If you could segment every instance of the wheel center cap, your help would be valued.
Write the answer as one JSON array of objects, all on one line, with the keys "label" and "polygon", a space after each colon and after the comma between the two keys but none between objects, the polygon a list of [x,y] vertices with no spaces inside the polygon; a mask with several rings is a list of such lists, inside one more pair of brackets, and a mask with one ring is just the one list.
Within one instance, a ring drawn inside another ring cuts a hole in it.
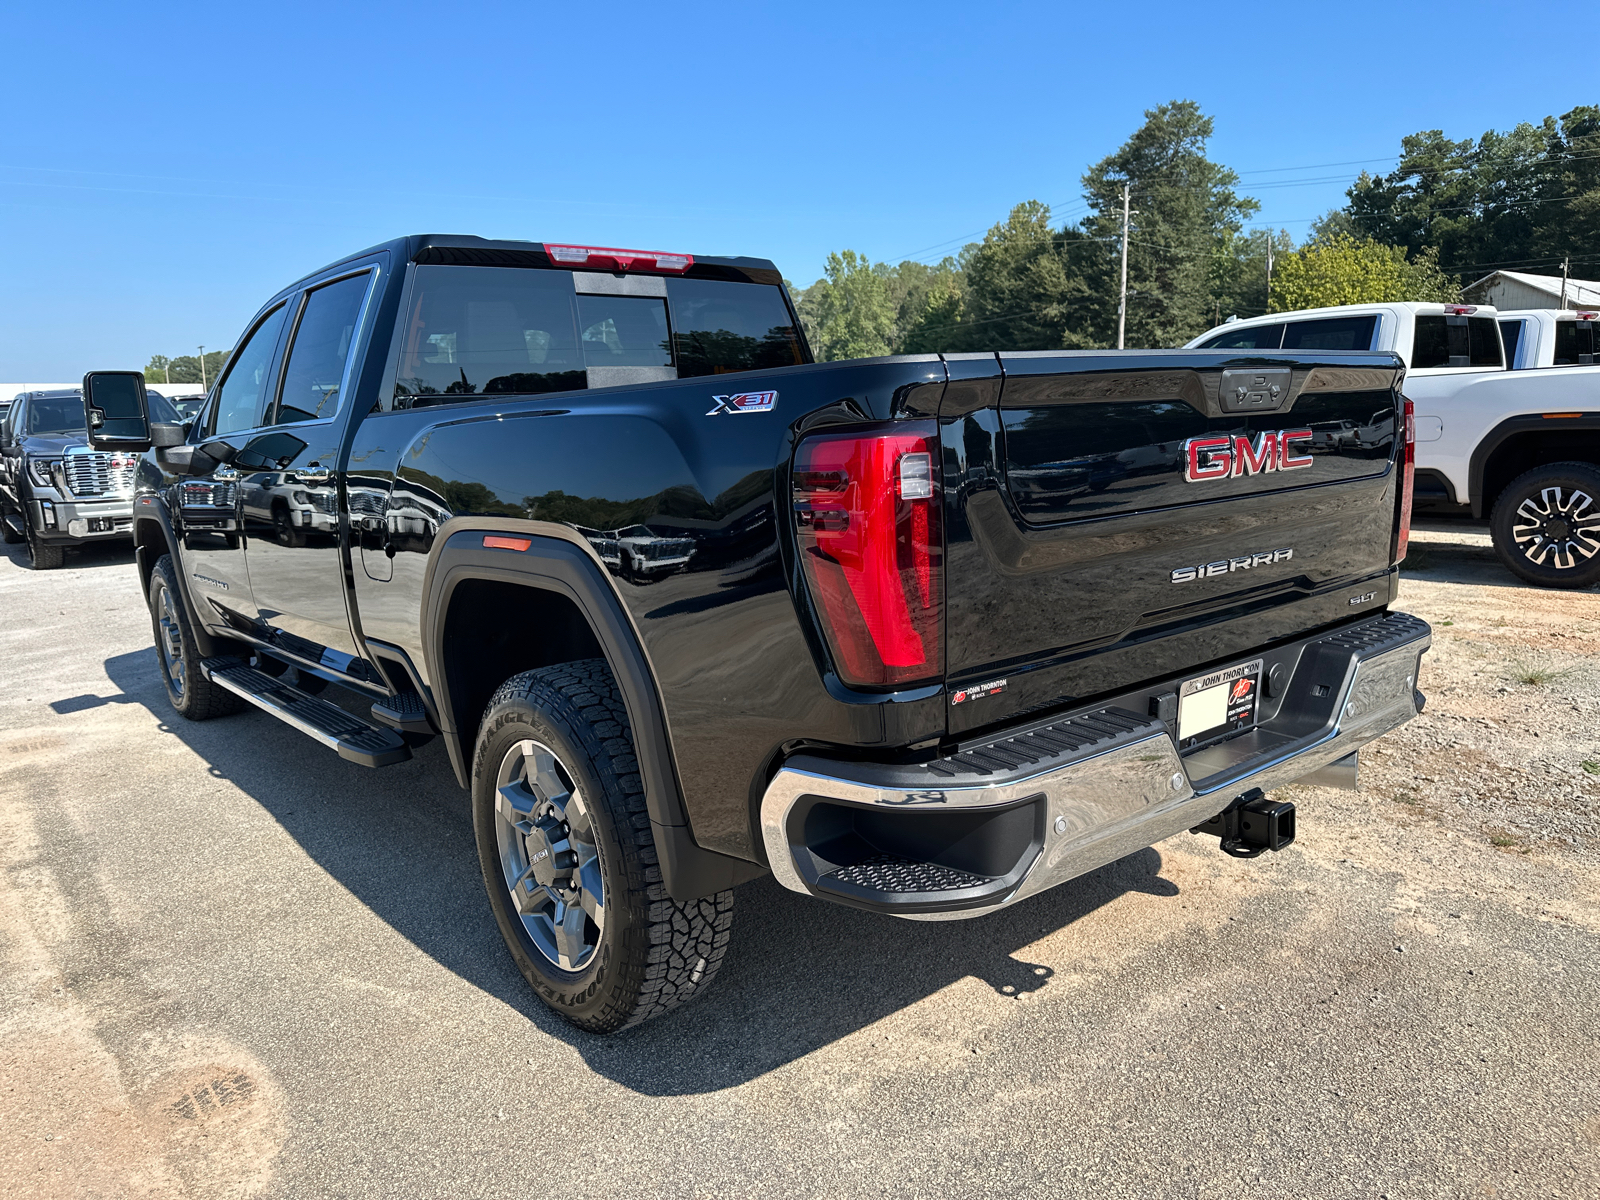
[{"label": "wheel center cap", "polygon": [[536,825],[525,836],[527,859],[535,879],[541,886],[552,887],[569,873],[558,868],[556,862],[557,855],[545,831]]},{"label": "wheel center cap", "polygon": [[1571,532],[1569,522],[1562,518],[1555,518],[1547,522],[1545,529],[1545,535],[1548,540],[1557,541],[1567,540]]}]

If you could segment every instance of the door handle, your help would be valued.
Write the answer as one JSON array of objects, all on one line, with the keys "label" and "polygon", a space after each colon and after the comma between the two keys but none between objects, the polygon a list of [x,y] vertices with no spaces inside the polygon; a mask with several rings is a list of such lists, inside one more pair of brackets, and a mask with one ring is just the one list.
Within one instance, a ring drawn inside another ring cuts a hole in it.
[{"label": "door handle", "polygon": [[213,474],[213,478],[218,481],[225,482],[236,482],[240,476],[238,470],[228,466],[224,465],[216,468]]},{"label": "door handle", "polygon": [[304,468],[297,468],[295,474],[302,482],[318,484],[326,482],[330,479],[332,473],[331,468],[312,464]]}]

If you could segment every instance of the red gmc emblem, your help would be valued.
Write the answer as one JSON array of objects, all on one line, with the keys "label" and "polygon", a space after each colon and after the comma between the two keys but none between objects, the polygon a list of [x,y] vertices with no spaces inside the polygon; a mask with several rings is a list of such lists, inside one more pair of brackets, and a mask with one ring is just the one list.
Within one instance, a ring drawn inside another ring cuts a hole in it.
[{"label": "red gmc emblem", "polygon": [[1311,441],[1313,431],[1301,429],[1260,433],[1253,441],[1245,435],[1192,438],[1184,443],[1184,477],[1187,482],[1197,482],[1312,467],[1314,460],[1310,455],[1291,456],[1291,443]]}]

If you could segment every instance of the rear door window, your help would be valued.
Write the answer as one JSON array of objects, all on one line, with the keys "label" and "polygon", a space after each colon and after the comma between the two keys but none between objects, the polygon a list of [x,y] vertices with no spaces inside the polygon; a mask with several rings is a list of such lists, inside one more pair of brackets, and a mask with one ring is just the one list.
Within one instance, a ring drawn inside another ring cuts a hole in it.
[{"label": "rear door window", "polygon": [[401,349],[393,399],[395,409],[463,401],[487,394],[540,394],[586,388],[585,366],[575,323],[574,285],[567,271],[420,264],[414,271],[410,309],[401,333]]},{"label": "rear door window", "polygon": [[1282,345],[1283,349],[1354,351],[1370,351],[1377,320],[1375,313],[1367,315],[1291,322],[1286,324]]},{"label": "rear door window", "polygon": [[1214,336],[1201,344],[1199,348],[1214,349],[1250,349],[1275,350],[1281,348],[1285,325],[1277,323],[1247,327],[1225,332]]},{"label": "rear door window", "polygon": [[1517,351],[1521,338],[1524,322],[1518,320],[1500,321],[1500,326],[1505,355],[1508,366],[1515,366],[1517,362]]}]

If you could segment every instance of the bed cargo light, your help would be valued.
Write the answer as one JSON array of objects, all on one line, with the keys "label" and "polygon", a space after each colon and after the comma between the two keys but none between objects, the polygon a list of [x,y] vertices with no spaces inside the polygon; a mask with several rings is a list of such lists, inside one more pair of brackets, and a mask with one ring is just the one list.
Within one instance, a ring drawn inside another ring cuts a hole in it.
[{"label": "bed cargo light", "polygon": [[1473,314],[1478,311],[1478,307],[1474,305],[1447,304],[1443,307],[1447,314],[1459,316],[1465,316]]},{"label": "bed cargo light", "polygon": [[682,274],[694,264],[693,255],[661,252],[566,245],[544,244],[544,249],[553,261],[570,265],[584,265],[601,269],[620,271],[640,270]]},{"label": "bed cargo light", "polygon": [[942,676],[942,522],[939,491],[933,470],[938,435],[933,422],[902,422],[808,437],[797,450],[793,478],[794,515],[803,568],[841,679],[858,686],[898,686]]},{"label": "bed cargo light", "polygon": [[1403,442],[1401,455],[1402,477],[1399,505],[1399,517],[1393,565],[1398,565],[1407,555],[1414,496],[1415,454],[1415,425],[1414,404],[1409,398],[1403,401]]}]

